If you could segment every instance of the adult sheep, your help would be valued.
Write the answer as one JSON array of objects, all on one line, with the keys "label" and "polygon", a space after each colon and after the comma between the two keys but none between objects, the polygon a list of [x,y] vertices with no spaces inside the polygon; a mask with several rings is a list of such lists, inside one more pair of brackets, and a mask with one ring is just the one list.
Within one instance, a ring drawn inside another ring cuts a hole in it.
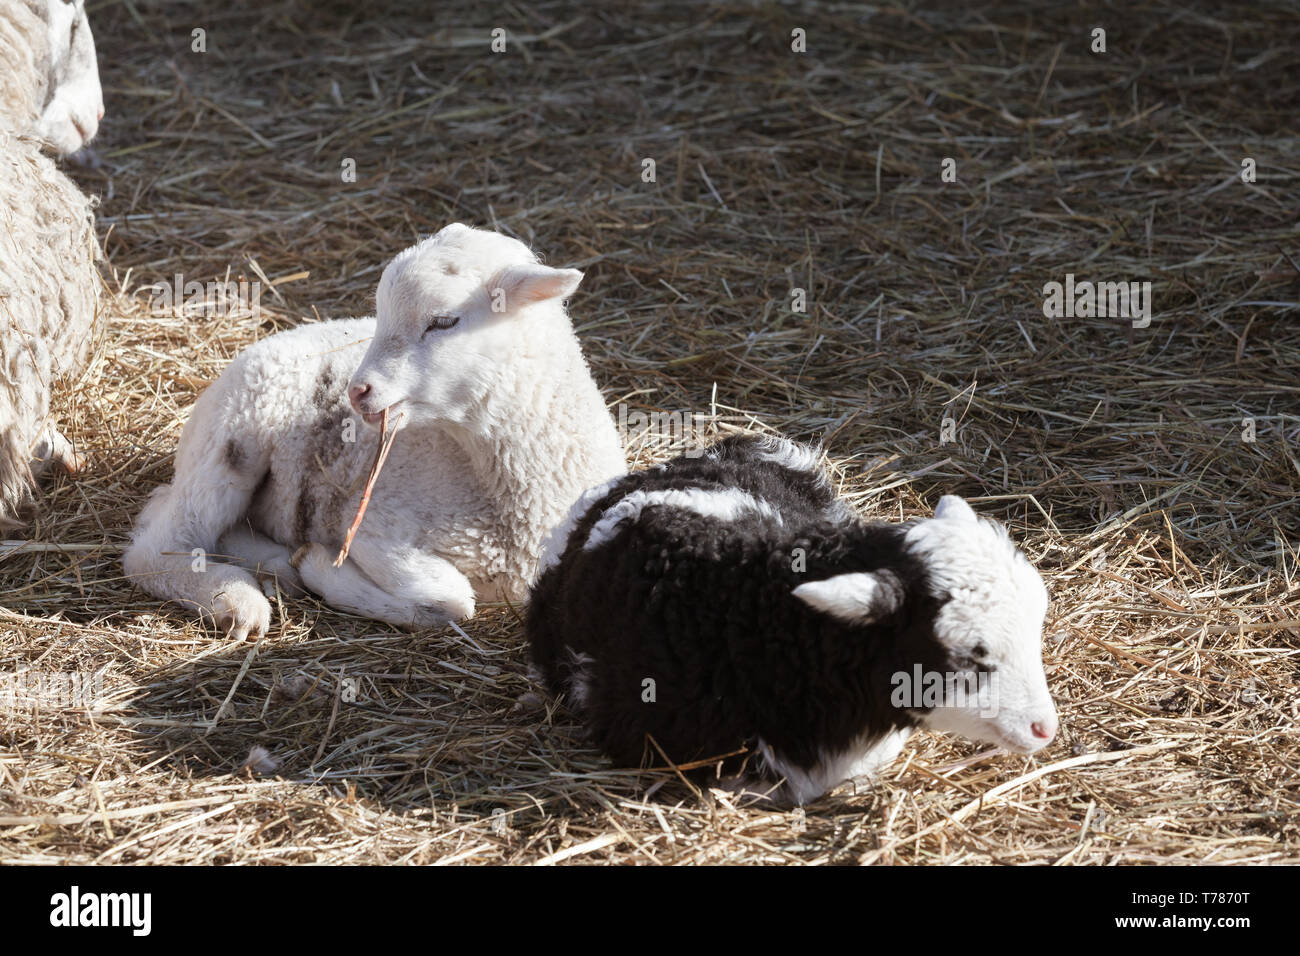
[{"label": "adult sheep", "polygon": [[977,517],[963,499],[945,495],[932,518],[904,524],[865,523],[836,498],[812,451],[789,441],[735,437],[688,458],[608,482],[583,495],[550,540],[546,565],[530,600],[527,624],[532,660],[551,690],[581,716],[596,743],[620,766],[687,764],[706,778],[720,768],[723,784],[771,795],[777,802],[803,804],[844,780],[872,772],[894,758],[914,727],[944,730],[1029,753],[1051,741],[1058,723],[1041,661],[1041,631],[1048,598],[1040,577],[1000,526]]},{"label": "adult sheep", "polygon": [[73,471],[80,465],[71,445],[50,422],[50,392],[55,379],[77,373],[83,366],[97,317],[100,293],[92,203],[40,150],[47,145],[64,154],[82,148],[96,132],[103,110],[94,48],[81,0],[0,0],[0,74],[6,78],[0,96],[0,527],[18,527],[31,496],[34,477],[52,460]]},{"label": "adult sheep", "polygon": [[[376,317],[317,322],[271,336],[241,353],[199,399],[180,439],[173,483],[158,490],[143,511],[123,563],[128,575],[150,594],[184,603],[237,638],[261,636],[269,625],[270,607],[258,581],[307,588],[336,608],[403,626],[431,626],[470,616],[478,599],[525,600],[544,538],[585,488],[626,471],[623,449],[611,418],[589,372],[562,301],[579,285],[581,271],[546,267],[521,241],[454,223],[396,256],[380,276]],[[333,566],[380,438],[372,429],[386,411],[398,431],[349,555],[340,568]]]},{"label": "adult sheep", "polygon": [[0,0],[0,75],[5,79],[0,91],[0,121],[9,128],[34,134],[63,156],[74,152],[93,140],[104,111],[94,43],[82,0]]}]

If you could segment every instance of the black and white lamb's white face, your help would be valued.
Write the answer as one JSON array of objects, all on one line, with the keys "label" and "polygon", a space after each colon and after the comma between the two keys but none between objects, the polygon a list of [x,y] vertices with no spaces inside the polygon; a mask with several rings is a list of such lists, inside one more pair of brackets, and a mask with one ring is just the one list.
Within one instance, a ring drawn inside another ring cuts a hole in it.
[{"label": "black and white lamb's white face", "polygon": [[935,635],[948,652],[951,673],[984,675],[988,696],[968,695],[964,706],[960,695],[921,714],[923,725],[1028,754],[1051,742],[1059,725],[1042,663],[1042,634],[1049,596],[1040,576],[998,523],[978,518],[966,502],[955,496],[943,497],[932,519],[918,523],[908,534],[908,547],[925,560],[934,594],[943,601],[934,623]]},{"label": "black and white lamb's white face", "polygon": [[[1042,630],[1049,597],[1041,578],[999,524],[979,518],[960,497],[944,496],[931,519],[918,522],[906,533],[905,548],[924,562],[933,596],[940,602],[932,632],[947,659],[939,673],[923,672],[923,683],[935,682],[936,693],[921,706],[906,705],[924,726],[1029,754],[1052,741],[1058,723],[1041,658]],[[890,571],[844,574],[795,588],[795,597],[848,623],[865,623],[881,618],[900,606],[904,596],[902,582]],[[914,683],[913,676],[904,670],[904,679]]]}]

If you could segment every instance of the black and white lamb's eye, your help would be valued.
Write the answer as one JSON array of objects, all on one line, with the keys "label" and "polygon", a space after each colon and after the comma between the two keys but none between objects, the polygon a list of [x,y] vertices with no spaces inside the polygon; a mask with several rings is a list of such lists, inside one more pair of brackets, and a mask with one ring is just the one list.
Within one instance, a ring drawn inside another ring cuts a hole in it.
[{"label": "black and white lamb's eye", "polygon": [[953,662],[956,667],[961,670],[993,672],[997,670],[997,665],[989,660],[989,649],[984,643],[977,643],[966,651],[957,653]]},{"label": "black and white lamb's eye", "polygon": [[460,316],[444,315],[436,315],[431,318],[429,323],[425,330],[424,334],[437,330],[446,330],[455,326],[460,320]]}]

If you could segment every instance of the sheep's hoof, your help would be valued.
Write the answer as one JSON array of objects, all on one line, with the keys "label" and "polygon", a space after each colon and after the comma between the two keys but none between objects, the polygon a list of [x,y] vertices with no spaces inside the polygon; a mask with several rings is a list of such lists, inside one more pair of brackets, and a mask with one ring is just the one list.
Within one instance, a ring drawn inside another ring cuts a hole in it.
[{"label": "sheep's hoof", "polygon": [[58,464],[68,475],[74,475],[85,469],[88,459],[75,451],[72,443],[56,430],[51,428],[46,430],[32,448],[31,454],[33,459],[32,471],[35,476],[41,475],[51,463]]},{"label": "sheep's hoof", "polygon": [[271,607],[265,596],[250,585],[235,585],[213,597],[212,616],[217,626],[229,637],[237,641],[261,639],[266,633],[270,623]]},{"label": "sheep's hoof", "polygon": [[473,616],[475,609],[474,599],[470,598],[454,598],[443,601],[417,605],[414,609],[410,629],[416,630],[441,627],[451,623],[467,619]]},{"label": "sheep's hoof", "polygon": [[307,554],[313,546],[311,542],[302,545],[294,551],[289,560],[292,567],[296,569],[300,568],[301,563],[305,558]]},{"label": "sheep's hoof", "polygon": [[77,453],[73,452],[69,458],[60,459],[60,463],[65,470],[70,475],[76,475],[86,468],[88,461],[86,457]]}]

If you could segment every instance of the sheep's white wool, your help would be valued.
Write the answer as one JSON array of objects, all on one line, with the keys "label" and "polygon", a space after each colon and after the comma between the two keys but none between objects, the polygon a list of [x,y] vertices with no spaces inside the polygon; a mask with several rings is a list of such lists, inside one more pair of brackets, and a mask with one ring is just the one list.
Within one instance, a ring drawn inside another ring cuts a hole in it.
[{"label": "sheep's white wool", "polygon": [[758,453],[762,459],[792,470],[810,472],[819,472],[820,453],[816,449],[779,437],[765,437],[762,441],[762,450]]},{"label": "sheep's white wool", "polygon": [[773,776],[784,779],[785,797],[799,806],[819,797],[843,781],[858,777],[873,775],[896,758],[912,732],[912,728],[901,728],[878,738],[867,737],[855,741],[842,751],[823,751],[814,768],[801,768],[790,763],[760,738],[756,745],[759,755]]},{"label": "sheep's white wool", "polygon": [[1036,738],[1030,728],[1037,725],[1051,736],[1056,730],[1056,716],[1042,664],[1041,635],[1049,597],[1040,575],[1018,550],[1002,526],[978,517],[962,499],[945,495],[931,520],[918,522],[906,535],[908,549],[924,559],[935,597],[948,597],[935,620],[935,634],[958,657],[989,668],[996,679],[996,714],[981,713],[977,705],[936,707],[925,715],[926,726],[978,739],[994,737],[1011,749],[1030,753],[1047,741],[1041,735]]},{"label": "sheep's white wool", "polygon": [[70,443],[54,429],[50,405],[51,390],[56,380],[77,374],[85,364],[97,320],[101,286],[96,263],[99,251],[94,232],[92,202],[42,153],[35,139],[0,128],[0,527],[19,525],[33,487],[33,456],[49,457],[74,472],[80,463]]},{"label": "sheep's white wool", "polygon": [[538,571],[538,576],[558,563],[577,524],[595,502],[606,495],[623,476],[618,475],[584,492],[570,508],[565,518],[550,531],[544,540]]},{"label": "sheep's white wool", "polygon": [[733,521],[747,514],[754,514],[781,524],[782,519],[779,513],[770,505],[739,489],[731,488],[720,490],[691,489],[644,491],[633,491],[610,507],[593,526],[582,550],[592,550],[606,543],[617,535],[617,528],[623,521],[636,519],[646,507],[662,506],[686,510],[701,516],[726,521]]},{"label": "sheep's white wool", "polygon": [[[194,607],[237,637],[261,635],[269,625],[270,607],[248,565],[271,571],[282,585],[306,587],[336,608],[403,626],[426,627],[470,616],[479,598],[525,600],[547,532],[562,519],[582,490],[626,471],[621,443],[558,295],[575,284],[569,270],[547,269],[517,240],[455,224],[397,256],[380,278],[377,318],[312,323],[266,338],[237,357],[220,378],[200,396],[177,450],[175,482],[157,493],[139,517],[133,543],[122,559],[127,572],[145,591]],[[373,426],[386,409],[400,428],[348,557],[339,569],[332,563],[353,514],[379,438]],[[193,574],[191,553],[219,547],[234,550],[237,560],[214,559]],[[231,534],[244,526],[260,537]]]},{"label": "sheep's white wool", "polygon": [[896,609],[903,600],[902,584],[892,571],[882,570],[877,572],[855,572],[838,575],[820,581],[808,582],[793,589],[792,594],[812,607],[852,624],[865,624]]},{"label": "sheep's white wool", "polygon": [[93,83],[98,104],[98,76],[91,44],[88,65],[81,46],[91,43],[88,26],[80,43],[74,45],[73,26],[85,20],[82,0],[3,0],[0,4],[0,196],[0,527],[20,526],[37,475],[53,460],[73,472],[82,464],[71,443],[54,428],[49,406],[51,387],[57,379],[76,374],[84,364],[93,335],[101,288],[96,264],[98,254],[91,200],[40,151],[39,133],[65,153],[82,145],[97,125],[99,105],[87,120],[87,136],[64,136],[52,118],[86,84]]}]

